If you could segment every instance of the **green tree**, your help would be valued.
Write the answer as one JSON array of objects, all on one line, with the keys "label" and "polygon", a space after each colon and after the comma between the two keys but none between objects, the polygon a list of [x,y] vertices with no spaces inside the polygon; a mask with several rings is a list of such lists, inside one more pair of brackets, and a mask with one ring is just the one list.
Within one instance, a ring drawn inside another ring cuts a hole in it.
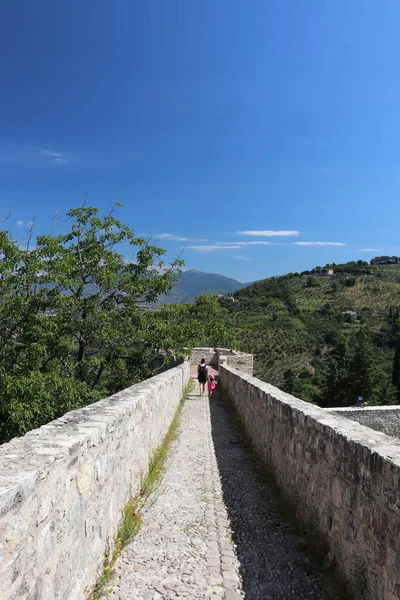
[{"label": "green tree", "polygon": [[318,284],[315,278],[311,275],[309,275],[306,280],[306,287],[317,287],[318,285]]},{"label": "green tree", "polygon": [[392,384],[396,389],[397,393],[397,399],[400,403],[400,336],[398,336],[397,339],[393,361],[392,370],[392,376],[391,380]]},{"label": "green tree", "polygon": [[[143,334],[144,304],[157,301],[159,295],[168,291],[179,276],[182,262],[178,259],[167,267],[161,258],[166,252],[142,238],[135,237],[133,231],[118,220],[113,212],[101,218],[97,208],[85,206],[69,210],[70,230],[65,234],[40,235],[37,239],[37,249],[45,264],[44,279],[48,292],[48,305],[53,315],[58,335],[69,342],[68,349],[65,344],[54,360],[63,360],[76,379],[86,383],[90,388],[114,391],[121,388],[121,369],[126,369],[132,382],[142,379],[149,371],[143,368],[143,361],[138,361],[138,350],[142,350]],[[127,261],[121,251],[124,246],[133,258]]]},{"label": "green tree", "polygon": [[60,416],[69,410],[78,408],[155,374],[181,360],[192,346],[202,344],[235,347],[236,341],[234,334],[226,325],[226,311],[214,296],[200,296],[194,305],[166,306],[151,310],[160,295],[169,291],[180,276],[183,262],[179,258],[167,265],[163,259],[165,251],[141,237],[136,237],[130,227],[122,224],[116,217],[117,204],[108,215],[101,216],[97,208],[85,206],[69,210],[67,232],[40,235],[34,240],[31,228],[24,246],[12,239],[9,233],[0,230],[0,443]]},{"label": "green tree", "polygon": [[[147,303],[155,302],[160,294],[168,291],[179,276],[182,262],[179,258],[167,266],[161,258],[166,252],[142,238],[136,237],[131,229],[120,222],[115,215],[115,208],[108,215],[101,217],[97,208],[84,206],[68,211],[69,229],[66,233],[41,235],[34,241],[32,229],[23,248],[6,232],[0,231],[0,437],[4,441],[61,415],[72,408],[76,408],[155,373],[160,364],[183,352],[183,340],[175,326],[166,333],[166,325],[148,313]],[[125,256],[129,251],[132,258],[127,261]]]},{"label": "green tree", "polygon": [[232,331],[227,325],[227,309],[221,306],[216,296],[208,295],[202,295],[197,298],[195,304],[178,304],[164,305],[155,311],[147,311],[143,319],[141,332],[142,340],[140,352],[142,356],[147,353],[147,362],[153,365],[154,369],[159,370],[177,359],[185,357],[193,346],[208,346],[236,348],[236,338]]},{"label": "green tree", "polygon": [[303,400],[308,402],[315,403],[317,398],[317,390],[312,380],[308,379],[304,380],[305,379],[299,381],[299,387],[296,393],[297,396]]},{"label": "green tree", "polygon": [[326,387],[322,403],[326,407],[341,406],[345,406],[349,404],[349,380],[348,376],[349,366],[349,352],[347,344],[341,340],[330,355],[326,380]]},{"label": "green tree", "polygon": [[399,403],[399,397],[397,388],[393,385],[388,377],[384,377],[381,382],[381,385],[379,386],[378,393],[375,399],[375,403],[379,405],[391,405]]},{"label": "green tree", "polygon": [[237,348],[237,339],[231,329],[227,327],[228,310],[220,304],[217,297],[213,295],[201,295],[196,300],[195,304],[189,307],[189,318],[194,328],[197,332],[196,339],[197,345],[207,345],[215,347],[227,347],[233,349]]},{"label": "green tree", "polygon": [[284,391],[295,396],[298,389],[298,382],[297,377],[292,367],[288,367],[284,372],[283,377],[283,386],[282,386]]},{"label": "green tree", "polygon": [[380,376],[376,355],[370,338],[365,331],[361,331],[358,336],[357,343],[354,354],[349,364],[349,391],[350,389],[349,403],[354,404],[359,396],[363,396],[365,402],[376,402]]}]

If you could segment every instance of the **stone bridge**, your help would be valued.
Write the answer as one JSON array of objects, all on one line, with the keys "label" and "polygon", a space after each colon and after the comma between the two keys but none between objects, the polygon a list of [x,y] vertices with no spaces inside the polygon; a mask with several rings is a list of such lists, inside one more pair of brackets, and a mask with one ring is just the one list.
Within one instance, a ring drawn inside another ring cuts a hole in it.
[{"label": "stone bridge", "polygon": [[[0,447],[0,600],[80,600],[92,598],[95,583],[104,572],[105,557],[114,551],[125,505],[140,492],[155,452],[165,438],[196,364],[203,356],[218,374],[218,392],[214,397],[200,396],[196,383],[183,405],[179,433],[170,450],[161,486],[144,506],[142,528],[116,559],[113,575],[95,597],[146,600],[185,598],[270,600],[339,598],[339,592],[321,571],[292,527],[282,520],[279,503],[288,507],[324,552],[341,577],[349,583],[354,598],[369,600],[400,600],[400,506],[399,487],[400,465],[400,409],[393,407],[326,410],[301,401],[253,377],[251,355],[219,349],[195,349],[190,361],[83,409],[71,413]],[[251,443],[243,445],[243,431]]]}]

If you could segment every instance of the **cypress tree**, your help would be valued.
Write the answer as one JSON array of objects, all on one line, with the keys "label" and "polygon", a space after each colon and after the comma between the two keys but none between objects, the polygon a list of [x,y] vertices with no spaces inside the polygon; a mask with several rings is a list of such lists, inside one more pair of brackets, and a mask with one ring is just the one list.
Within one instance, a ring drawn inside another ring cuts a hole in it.
[{"label": "cypress tree", "polygon": [[328,407],[339,406],[345,406],[349,404],[348,368],[349,362],[349,354],[347,345],[343,340],[337,345],[332,353],[329,361],[325,393],[323,397],[323,405]]},{"label": "cypress tree", "polygon": [[400,336],[398,336],[396,346],[395,352],[393,360],[392,373],[392,383],[397,390],[398,400],[400,400]]},{"label": "cypress tree", "polygon": [[363,396],[365,401],[373,401],[377,386],[379,376],[376,359],[373,347],[370,338],[363,330],[358,337],[358,342],[354,354],[350,363],[348,372],[351,395],[349,399],[351,404],[355,404],[358,396]]},{"label": "cypress tree", "polygon": [[288,393],[294,395],[296,394],[296,391],[298,387],[297,383],[297,379],[294,371],[290,366],[289,368],[285,370],[283,377],[283,390]]}]

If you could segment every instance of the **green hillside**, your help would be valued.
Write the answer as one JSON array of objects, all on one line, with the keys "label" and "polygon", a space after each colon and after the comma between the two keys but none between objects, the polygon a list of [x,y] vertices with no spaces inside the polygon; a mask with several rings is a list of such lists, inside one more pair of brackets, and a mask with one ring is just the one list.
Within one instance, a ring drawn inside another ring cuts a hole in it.
[{"label": "green hillside", "polygon": [[[330,265],[300,274],[296,273],[260,281],[234,293],[236,302],[229,306],[229,323],[238,338],[240,348],[255,355],[255,375],[272,384],[296,393],[305,399],[323,404],[332,357],[340,344],[347,344],[349,353],[348,360],[356,353],[361,337],[366,338],[373,356],[370,370],[377,370],[373,403],[393,402],[393,389],[389,390],[392,378],[393,359],[398,337],[397,317],[400,305],[400,264],[370,264],[359,261],[345,265]],[[355,322],[348,322],[343,314],[346,311],[356,311]],[[343,404],[351,404],[357,397],[356,390]],[[325,275],[329,268],[334,268],[334,275]]]}]

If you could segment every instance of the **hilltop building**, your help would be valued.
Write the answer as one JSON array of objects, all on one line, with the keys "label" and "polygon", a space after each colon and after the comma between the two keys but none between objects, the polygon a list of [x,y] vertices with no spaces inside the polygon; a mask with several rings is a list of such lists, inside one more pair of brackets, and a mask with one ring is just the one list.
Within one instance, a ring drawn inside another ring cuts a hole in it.
[{"label": "hilltop building", "polygon": [[235,300],[235,299],[232,294],[232,293],[229,292],[229,293],[225,295],[223,294],[218,294],[218,297],[219,301],[228,302],[234,302]]},{"label": "hilltop building", "polygon": [[356,321],[357,317],[357,313],[355,311],[351,311],[349,310],[342,313],[346,321],[352,322]]}]

